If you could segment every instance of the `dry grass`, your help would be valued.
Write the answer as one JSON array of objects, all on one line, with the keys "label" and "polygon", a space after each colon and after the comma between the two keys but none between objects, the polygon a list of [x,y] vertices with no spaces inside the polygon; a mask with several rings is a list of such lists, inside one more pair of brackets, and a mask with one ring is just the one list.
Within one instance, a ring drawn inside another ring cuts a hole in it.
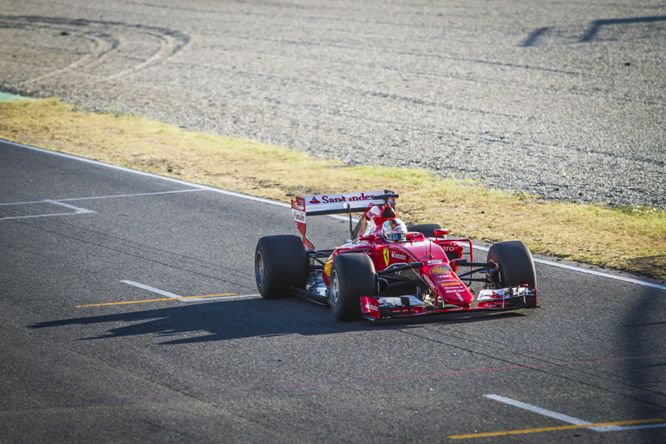
[{"label": "dry grass", "polygon": [[489,241],[497,241],[517,238],[525,241],[534,252],[638,273],[664,280],[666,276],[666,213],[660,210],[640,207],[613,209],[595,205],[542,201],[534,197],[487,189],[476,182],[442,179],[426,171],[417,169],[360,166],[350,167],[339,162],[317,159],[301,152],[253,141],[194,132],[138,117],[88,112],[77,110],[54,99],[0,103],[0,137],[146,171],[268,198],[286,201],[288,197],[299,193],[336,192],[382,188],[394,189],[402,195],[400,206],[402,218],[409,222],[435,222],[451,228],[456,234]]}]

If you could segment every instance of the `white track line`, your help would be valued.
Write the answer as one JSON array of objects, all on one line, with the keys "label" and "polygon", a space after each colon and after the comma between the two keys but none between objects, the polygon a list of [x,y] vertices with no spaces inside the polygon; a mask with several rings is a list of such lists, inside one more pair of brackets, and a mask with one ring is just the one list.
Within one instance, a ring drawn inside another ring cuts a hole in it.
[{"label": "white track line", "polygon": [[638,430],[658,428],[662,428],[666,427],[666,423],[660,423],[656,424],[650,424],[630,426],[611,426],[606,428],[613,430],[603,430],[606,431],[625,431]]},{"label": "white track line", "polygon": [[[591,422],[586,421],[557,412],[539,407],[509,398],[493,394],[488,394],[483,397],[525,410],[544,416],[559,420],[563,422],[575,425],[591,425]],[[609,432],[622,431],[637,430],[666,427],[666,423],[651,424],[630,426],[608,426],[590,427],[587,429],[599,432]]]},{"label": "white track line", "polygon": [[[534,262],[537,263],[559,268],[564,269],[611,279],[630,283],[662,290],[666,290],[666,285],[662,285],[634,278],[631,278],[598,271],[565,264],[542,259],[534,258]],[[482,246],[474,246],[475,249],[487,252],[490,248]]]},{"label": "white track line", "polygon": [[59,199],[56,201],[61,202],[77,201],[86,200],[111,199],[116,198],[139,197],[147,196],[164,195],[185,193],[194,192],[205,191],[200,188],[195,188],[193,189],[178,190],[155,192],[138,193],[128,194],[111,195],[93,196],[85,197],[69,198]]},{"label": "white track line", "polygon": [[215,301],[222,301],[237,300],[256,299],[261,298],[261,294],[248,294],[244,295],[226,296],[213,297],[209,297],[195,298],[189,297],[183,302],[192,302]]},{"label": "white track line", "polygon": [[75,214],[80,214],[95,213],[94,211],[87,209],[68,204],[53,200],[44,200],[44,202],[50,203],[55,205],[60,206],[71,209],[75,211]]},{"label": "white track line", "polygon": [[[290,208],[289,204],[221,189],[192,183],[155,174],[138,171],[123,167],[108,164],[98,161],[75,156],[73,155],[38,148],[0,139],[6,143],[24,149],[32,150],[38,152],[107,168],[115,170],[152,178],[209,191],[221,194],[281,207]],[[625,277],[550,261],[535,258],[535,262],[546,265],[601,277],[630,283],[666,291],[666,285],[662,285],[638,279]],[[487,247],[483,247],[477,246],[476,248],[482,251],[488,251]],[[346,218],[339,216],[334,216],[335,219],[346,220]]]},{"label": "white track line", "polygon": [[234,300],[255,299],[261,297],[260,294],[252,294],[229,296],[205,297],[185,297],[163,290],[130,280],[121,280],[122,283],[154,293],[183,302],[193,302],[229,300]]},{"label": "white track line", "polygon": [[205,191],[199,188],[193,188],[195,189],[178,190],[158,192],[152,192],[128,194],[110,195],[92,196],[69,198],[64,198],[44,200],[3,203],[0,203],[0,206],[22,205],[37,204],[47,202],[72,208],[77,208],[77,207],[65,205],[63,202],[79,201],[86,200],[110,199],[117,198],[137,197],[159,195],[175,194],[192,192]]},{"label": "white track line", "polygon": [[39,218],[59,216],[67,216],[96,213],[95,211],[52,200],[43,200],[38,202],[25,202],[2,204],[4,206],[16,206],[34,204],[43,204],[45,203],[62,207],[74,210],[74,212],[62,213],[48,213],[32,215],[12,216],[0,217],[0,220],[11,220],[35,218]]},{"label": "white track line", "polygon": [[166,297],[181,300],[181,296],[175,294],[170,292],[153,287],[140,283],[128,280],[121,280],[121,282],[131,286],[146,290]]},{"label": "white track line", "polygon": [[[69,216],[78,215],[84,213],[74,213],[68,212],[70,213],[54,213],[34,215],[17,216],[1,217],[0,216],[0,220],[15,220],[19,219],[40,218],[60,216]],[[93,213],[95,212],[89,211],[86,213]]]},{"label": "white track line", "polygon": [[544,416],[559,420],[566,423],[577,425],[589,425],[592,423],[557,412],[542,408],[509,398],[493,394],[486,394],[484,397],[498,402],[522,409]]},{"label": "white track line", "polygon": [[207,186],[192,183],[181,180],[158,175],[153,173],[149,173],[109,164],[94,160],[63,153],[21,144],[2,139],[0,139],[3,142],[16,147],[30,150],[53,156],[60,157],[106,168],[142,176],[161,180],[191,187],[195,187],[201,190],[211,191],[217,193],[245,199],[277,206],[290,208],[290,205],[285,203],[257,197]]}]

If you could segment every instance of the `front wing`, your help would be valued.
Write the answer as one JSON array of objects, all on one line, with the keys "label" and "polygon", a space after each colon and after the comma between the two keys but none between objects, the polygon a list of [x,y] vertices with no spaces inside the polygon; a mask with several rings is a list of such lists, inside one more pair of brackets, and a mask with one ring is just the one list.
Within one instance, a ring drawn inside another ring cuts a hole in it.
[{"label": "front wing", "polygon": [[410,295],[397,297],[381,297],[361,296],[361,311],[364,318],[374,321],[384,319],[391,319],[413,317],[418,317],[451,313],[467,313],[485,311],[509,311],[536,307],[536,289],[525,287],[516,287],[503,289],[481,290],[473,304],[466,306],[447,305],[442,307],[436,307]]}]

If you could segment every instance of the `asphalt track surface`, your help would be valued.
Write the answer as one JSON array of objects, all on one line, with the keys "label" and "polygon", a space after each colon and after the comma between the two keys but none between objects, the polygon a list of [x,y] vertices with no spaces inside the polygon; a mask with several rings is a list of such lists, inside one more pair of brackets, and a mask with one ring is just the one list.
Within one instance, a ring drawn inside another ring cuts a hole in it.
[{"label": "asphalt track surface", "polygon": [[[261,235],[296,233],[288,209],[168,179],[129,172],[0,142],[0,442],[445,442],[453,435],[528,429],[524,434],[468,439],[464,442],[609,442],[654,443],[666,441],[666,290],[538,264],[542,308],[525,314],[396,323],[336,322],[328,309],[296,299],[264,300],[256,296],[252,264],[254,246]],[[327,217],[318,218],[316,240],[321,246],[334,244],[344,238],[346,223]],[[622,430],[570,428],[575,422],[613,423]],[[211,296],[229,293],[248,297]]]},{"label": "asphalt track surface", "polygon": [[56,95],[87,108],[143,115],[189,128],[271,142],[354,163],[426,167],[442,175],[478,179],[491,186],[526,191],[550,198],[618,204],[645,204],[666,209],[666,106],[666,7],[661,0],[544,1],[482,0],[409,1],[299,0],[272,1],[160,0],[1,0],[0,5],[0,89],[42,96]]}]

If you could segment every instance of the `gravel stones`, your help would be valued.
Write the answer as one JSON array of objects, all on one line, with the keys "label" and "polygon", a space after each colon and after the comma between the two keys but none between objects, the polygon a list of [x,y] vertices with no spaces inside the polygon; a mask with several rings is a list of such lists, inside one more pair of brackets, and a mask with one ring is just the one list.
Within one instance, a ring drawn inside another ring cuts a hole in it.
[{"label": "gravel stones", "polygon": [[288,4],[202,3],[196,5],[87,2],[77,0],[78,6],[10,1],[0,19],[0,89],[44,96],[54,95],[91,109],[143,115],[192,129],[257,139],[355,163],[428,168],[443,176],[478,179],[489,186],[533,193],[547,198],[619,205],[647,205],[666,209],[665,92],[664,50],[666,22],[655,18],[666,16],[666,8],[604,4],[530,4],[529,8],[507,1],[488,11],[486,2],[409,3],[297,2]]}]

